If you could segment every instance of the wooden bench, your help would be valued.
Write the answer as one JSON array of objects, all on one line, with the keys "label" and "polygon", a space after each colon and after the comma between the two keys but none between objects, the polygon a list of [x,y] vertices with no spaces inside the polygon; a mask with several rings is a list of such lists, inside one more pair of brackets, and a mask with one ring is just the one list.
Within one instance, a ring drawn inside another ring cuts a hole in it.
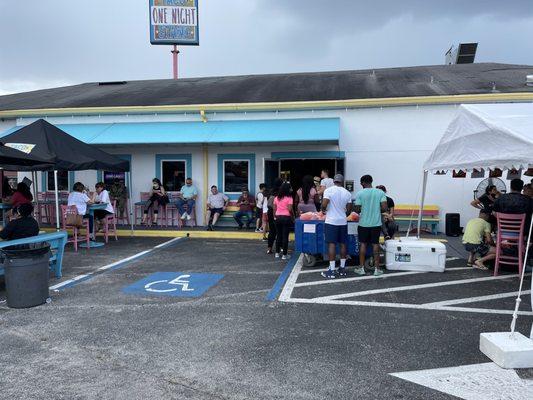
[{"label": "wooden bench", "polygon": [[237,201],[235,200],[230,200],[226,209],[224,212],[219,218],[217,225],[224,226],[236,226],[237,224],[233,216],[238,210],[239,212],[239,206],[237,206]]},{"label": "wooden bench", "polygon": [[[420,205],[402,204],[397,204],[394,209],[394,217],[398,225],[411,225],[411,230],[416,231],[417,227]],[[439,214],[439,207],[435,205],[424,205],[422,212],[422,226],[429,232],[433,234],[438,234],[438,226],[440,221]]]},{"label": "wooden bench", "polygon": [[[11,246],[41,243],[46,242],[50,244],[51,256],[49,260],[50,270],[54,272],[56,278],[62,278],[62,264],[64,252],[64,248],[67,242],[67,231],[59,231],[51,233],[45,233],[26,238],[8,241],[0,241],[0,249]],[[0,275],[4,275],[4,268],[0,265]]]}]

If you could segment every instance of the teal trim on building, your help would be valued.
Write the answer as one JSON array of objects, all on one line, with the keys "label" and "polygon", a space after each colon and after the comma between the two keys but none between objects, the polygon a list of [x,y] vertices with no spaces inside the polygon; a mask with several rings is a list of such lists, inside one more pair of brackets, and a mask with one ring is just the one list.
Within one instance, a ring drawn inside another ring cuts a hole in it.
[{"label": "teal trim on building", "polygon": [[158,179],[162,180],[161,162],[164,161],[185,161],[185,167],[186,178],[192,177],[192,153],[188,153],[184,154],[155,154],[155,175]]},{"label": "teal trim on building", "polygon": [[308,142],[323,141],[337,143],[340,136],[340,118],[304,118],[297,119],[241,120],[233,121],[181,122],[120,123],[82,124],[59,124],[59,128],[80,140],[90,144],[110,145],[115,144],[150,144],[237,143]]},{"label": "teal trim on building", "polygon": [[271,159],[322,159],[341,158],[345,158],[345,151],[304,151],[302,152],[271,152]]},{"label": "teal trim on building", "polygon": [[[218,188],[222,193],[224,190],[224,160],[244,160],[249,161],[249,171],[248,188],[251,194],[255,194],[256,189],[256,178],[255,153],[248,153],[244,154],[217,154],[217,159]],[[229,193],[223,192],[232,200],[237,200],[241,193]]]}]

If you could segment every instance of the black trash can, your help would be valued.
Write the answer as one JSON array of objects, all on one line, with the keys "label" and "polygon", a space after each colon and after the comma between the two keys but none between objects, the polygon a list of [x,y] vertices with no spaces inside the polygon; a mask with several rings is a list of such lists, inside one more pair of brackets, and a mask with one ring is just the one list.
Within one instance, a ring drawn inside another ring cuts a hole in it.
[{"label": "black trash can", "polygon": [[28,245],[12,247],[1,249],[1,257],[3,261],[5,272],[5,276],[6,298],[8,307],[15,308],[26,308],[40,305],[46,303],[49,296],[49,268],[50,246],[47,242],[42,244]]}]

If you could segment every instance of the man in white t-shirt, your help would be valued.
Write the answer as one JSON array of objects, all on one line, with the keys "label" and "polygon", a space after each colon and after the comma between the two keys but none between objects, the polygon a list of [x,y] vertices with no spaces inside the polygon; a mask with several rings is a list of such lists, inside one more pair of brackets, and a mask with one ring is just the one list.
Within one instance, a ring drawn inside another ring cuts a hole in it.
[{"label": "man in white t-shirt", "polygon": [[[206,215],[207,225],[207,230],[212,231],[217,222],[219,218],[224,212],[228,204],[229,200],[228,196],[218,191],[216,184],[211,187],[211,192],[208,197],[207,202],[207,210]],[[211,223],[211,217],[213,218]]]},{"label": "man in white t-shirt", "polygon": [[336,174],[333,180],[335,184],[324,191],[322,205],[322,211],[326,213],[325,228],[325,240],[328,245],[329,269],[321,274],[324,278],[333,279],[337,277],[337,272],[335,271],[336,249],[338,243],[340,247],[340,267],[338,270],[338,276],[346,276],[346,259],[347,251],[346,246],[348,234],[347,229],[347,213],[351,212],[352,204],[351,193],[343,187],[344,177],[340,174]]},{"label": "man in white t-shirt", "polygon": [[329,188],[333,186],[334,186],[334,180],[330,178],[329,177],[329,170],[325,169],[324,168],[321,172],[321,179],[320,183],[319,192],[318,190],[320,196],[323,196],[324,191]]}]

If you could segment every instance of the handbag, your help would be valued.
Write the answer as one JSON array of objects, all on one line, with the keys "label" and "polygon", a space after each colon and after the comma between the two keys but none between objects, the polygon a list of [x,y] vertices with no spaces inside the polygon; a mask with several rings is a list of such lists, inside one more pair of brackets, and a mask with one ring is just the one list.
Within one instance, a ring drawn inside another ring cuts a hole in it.
[{"label": "handbag", "polygon": [[70,226],[81,227],[83,226],[83,219],[82,215],[76,214],[67,214],[66,217],[66,224]]},{"label": "handbag", "polygon": [[158,200],[160,205],[166,205],[170,203],[170,201],[168,195],[164,194],[166,195],[161,196]]}]

